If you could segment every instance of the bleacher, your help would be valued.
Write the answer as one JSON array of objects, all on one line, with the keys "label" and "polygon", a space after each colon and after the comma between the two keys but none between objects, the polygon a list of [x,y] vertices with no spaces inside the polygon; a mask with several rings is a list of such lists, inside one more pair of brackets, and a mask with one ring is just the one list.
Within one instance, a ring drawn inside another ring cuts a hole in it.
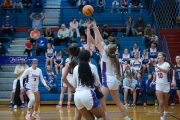
[{"label": "bleacher", "polygon": [[[99,22],[101,26],[105,24],[107,24],[111,27],[121,27],[125,25],[125,23],[129,16],[133,17],[135,21],[137,20],[138,16],[142,16],[146,22],[152,24],[152,22],[149,16],[148,11],[144,8],[143,13],[139,13],[138,9],[131,12],[133,13],[110,13],[111,9],[112,0],[106,0],[106,6],[105,11],[101,13],[97,13],[95,8],[95,12],[93,16],[96,20],[98,24]],[[83,19],[85,20],[89,17],[85,17],[82,13],[78,13],[78,9],[75,7],[71,7],[67,1],[68,0],[62,0],[60,5],[66,8],[72,8],[70,9],[63,9],[63,13],[62,10],[60,14],[62,18],[62,14],[64,19],[60,18],[59,25],[64,22],[68,27],[72,17],[75,17],[79,22],[79,19]],[[130,52],[130,50],[135,42],[138,43],[139,47],[142,51],[144,48],[144,46],[142,41],[143,37],[122,37],[123,32],[122,34],[120,31],[117,35],[117,37],[119,41],[121,47],[120,51],[121,55],[126,47]],[[54,101],[58,101],[61,89],[61,74],[57,74],[58,80],[56,81],[58,90],[57,94],[48,94],[48,92],[41,82],[39,84],[39,88],[41,101],[46,101],[50,100]],[[23,10],[23,12],[21,13],[16,13],[16,14],[8,12],[6,15],[10,16],[12,20],[15,24],[15,26],[22,27],[27,26],[27,27],[31,26],[31,22],[29,19],[29,14],[27,10]],[[45,67],[45,59],[46,58],[42,57],[40,58],[38,67],[45,73],[46,72]],[[25,31],[18,32],[15,33],[15,38],[26,38],[29,34]],[[66,46],[57,46],[59,47],[55,47],[55,50],[61,50]],[[143,80],[147,78],[147,73],[143,73],[142,76]],[[35,49],[35,47],[33,47],[32,56],[36,56]],[[6,43],[6,49],[8,50],[11,41],[8,43]],[[154,100],[154,98],[152,97],[147,96],[147,100]],[[111,101],[112,97],[108,94],[107,100]],[[132,96],[130,95],[129,94],[128,99],[128,100],[132,100]],[[122,94],[120,94],[120,99],[122,100],[124,99]],[[57,31],[54,31],[54,36],[57,36]],[[67,100],[67,95],[66,93],[64,99]],[[95,1],[93,1],[93,5],[96,9],[95,5]],[[1,17],[4,21],[5,17],[5,16]],[[154,68],[151,68],[151,71],[154,71]],[[4,37],[10,38],[6,35]],[[65,57],[64,55],[64,59],[65,61]],[[55,72],[54,67],[53,70]],[[143,6],[145,6],[144,3]],[[22,53],[18,54],[21,55],[21,54]],[[96,64],[98,63],[93,63]]]}]

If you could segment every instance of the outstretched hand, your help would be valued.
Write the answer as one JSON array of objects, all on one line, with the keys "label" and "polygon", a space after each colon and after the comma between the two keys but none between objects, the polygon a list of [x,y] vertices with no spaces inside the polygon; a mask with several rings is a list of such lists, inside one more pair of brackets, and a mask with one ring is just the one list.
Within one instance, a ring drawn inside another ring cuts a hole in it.
[{"label": "outstretched hand", "polygon": [[89,20],[88,22],[87,20],[86,25],[89,30],[90,28],[92,25],[93,24],[90,24]]}]

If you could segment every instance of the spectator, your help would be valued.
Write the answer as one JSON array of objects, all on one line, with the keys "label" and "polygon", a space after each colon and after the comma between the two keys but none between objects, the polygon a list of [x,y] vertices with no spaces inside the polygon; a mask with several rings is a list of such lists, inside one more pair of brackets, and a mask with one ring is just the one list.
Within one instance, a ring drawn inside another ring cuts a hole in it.
[{"label": "spectator", "polygon": [[22,0],[22,2],[25,8],[30,8],[32,3],[32,0]]},{"label": "spectator", "polygon": [[35,26],[33,30],[32,30],[30,34],[31,42],[34,43],[40,36],[40,32],[36,26]]},{"label": "spectator", "polygon": [[111,12],[112,14],[114,10],[116,10],[118,14],[119,12],[119,2],[116,0],[114,0],[112,3],[112,7]]},{"label": "spectator", "polygon": [[153,28],[152,29],[150,24],[149,24],[147,24],[147,26],[144,31],[144,43],[146,48],[149,48],[151,44],[152,40],[152,34],[155,34],[155,30]]},{"label": "spectator", "polygon": [[92,1],[90,0],[86,0],[85,5],[91,5],[92,7]]},{"label": "spectator", "polygon": [[22,12],[23,8],[23,7],[22,3],[18,0],[15,1],[17,2],[14,2],[13,7],[14,10],[19,10],[20,14]]},{"label": "spectator", "polygon": [[80,14],[82,11],[83,6],[84,7],[86,2],[84,1],[86,0],[79,0],[78,3],[78,9]]},{"label": "spectator", "polygon": [[132,17],[131,18],[130,16],[126,22],[126,36],[129,36],[130,34],[129,35],[130,31],[131,30],[133,36],[135,36],[135,32],[134,28],[135,22],[134,22]]},{"label": "spectator", "polygon": [[142,10],[143,6],[141,5],[141,1],[139,0],[131,0],[130,5],[128,7],[128,12],[131,13],[131,9],[134,8],[132,9],[136,8],[140,8],[140,13],[142,13],[144,11]]},{"label": "spectator", "polygon": [[136,82],[137,80],[136,89],[136,95],[137,95],[136,99],[137,103],[136,101],[137,104],[142,104],[142,102],[143,101],[139,100],[139,96],[141,96],[141,91],[142,81],[142,77],[141,73],[138,73],[136,77],[135,75]]},{"label": "spectator", "polygon": [[47,27],[44,33],[44,36],[48,39],[48,43],[49,43],[53,44],[54,42],[54,35],[53,30],[52,32],[50,27]]},{"label": "spectator", "polygon": [[4,0],[4,2],[3,7],[6,8],[12,8],[13,2],[12,4],[12,0]]},{"label": "spectator", "polygon": [[86,41],[85,36],[81,36],[80,39],[79,43],[78,44],[79,47],[82,47],[87,44],[87,39]]},{"label": "spectator", "polygon": [[151,38],[151,42],[154,42],[157,48],[158,44],[158,39],[159,39],[157,35],[154,33],[153,33]]},{"label": "spectator", "polygon": [[58,32],[57,36],[58,36],[54,41],[54,46],[60,46],[61,41],[62,42],[65,42],[67,47],[69,45],[67,43],[69,39],[69,30],[70,29],[66,28],[65,24],[63,24],[62,23],[61,28]]},{"label": "spectator", "polygon": [[17,80],[16,78],[13,82],[13,90],[11,92],[10,101],[9,108],[12,108],[14,103],[14,98],[15,92],[17,81]]},{"label": "spectator", "polygon": [[14,31],[13,24],[10,20],[10,17],[8,16],[6,16],[6,21],[2,23],[2,29],[1,27],[0,37],[3,37],[3,33],[8,33],[9,37],[11,35],[13,41],[14,37]]},{"label": "spectator", "polygon": [[149,64],[150,62],[148,53],[146,49],[144,49],[143,52],[141,59],[142,61],[142,66],[143,72],[144,74],[147,69],[148,75],[150,73]]},{"label": "spectator", "polygon": [[35,0],[34,3],[34,8],[42,8],[42,0]]},{"label": "spectator", "polygon": [[30,42],[31,38],[27,37],[29,38],[26,39],[27,41],[25,45],[25,48],[24,55],[27,51],[29,57],[32,49],[32,43]]},{"label": "spectator", "polygon": [[80,21],[78,25],[78,30],[79,28],[80,35],[85,35],[85,30],[86,26],[83,19],[80,19]]},{"label": "spectator", "polygon": [[[121,10],[121,14],[124,10],[125,13],[127,13],[128,1],[129,0],[121,0],[120,4]],[[123,10],[122,11],[122,9],[123,9]]]},{"label": "spectator", "polygon": [[138,73],[141,73],[142,61],[138,56],[138,54],[136,53],[134,53],[134,57],[131,61],[131,64],[134,75],[137,76]]},{"label": "spectator", "polygon": [[44,38],[44,34],[45,33],[41,32],[41,36],[36,40],[36,55],[39,56],[40,56],[40,53],[43,52],[44,57],[45,55],[45,53],[48,41],[47,38]]},{"label": "spectator", "polygon": [[[61,73],[62,73],[63,64],[63,60],[62,53],[59,49],[56,53],[56,55],[54,57],[54,62],[56,73],[56,74]],[[60,72],[58,72],[58,68],[60,68]]]},{"label": "spectator", "polygon": [[108,36],[109,38],[112,34],[111,30],[109,29],[107,24],[105,24],[102,29],[102,36],[103,38],[106,42],[107,43]]},{"label": "spectator", "polygon": [[98,12],[104,11],[105,6],[106,4],[105,0],[97,0],[97,3],[96,4]]},{"label": "spectator", "polygon": [[[0,56],[5,55],[6,54],[6,50],[3,44],[0,42]],[[1,67],[0,66],[0,68],[1,68]]]},{"label": "spectator", "polygon": [[123,87],[124,91],[123,89],[124,95],[124,103],[126,106],[130,106],[127,102],[127,100],[128,94],[132,94],[133,96],[133,104],[132,102],[131,106],[135,106],[136,98],[136,92],[135,88],[136,88],[137,81],[133,78],[131,73],[127,73],[126,76],[127,76],[123,81]]},{"label": "spectator", "polygon": [[157,101],[156,93],[155,90],[156,92],[155,87],[155,83],[151,86],[150,87],[151,82],[152,84],[153,74],[148,74],[148,79],[147,80],[143,80],[142,85],[141,93],[142,95],[142,100],[143,106],[146,106],[147,105],[147,101],[146,96],[147,95],[155,97],[155,106],[158,106]]},{"label": "spectator", "polygon": [[70,40],[68,42],[68,46],[73,43],[77,43],[78,45],[78,42],[77,42],[75,37],[72,36]]},{"label": "spectator", "polygon": [[57,86],[55,82],[55,81],[57,78],[53,71],[52,71],[50,66],[48,66],[50,65],[46,66],[46,69],[47,71],[44,77],[45,80],[47,84],[50,88],[49,94],[50,93],[57,93]]},{"label": "spectator", "polygon": [[132,68],[130,64],[130,63],[129,59],[128,61],[125,61],[122,67],[123,72],[124,76],[124,79],[126,77],[127,73],[132,73]]},{"label": "spectator", "polygon": [[4,5],[3,1],[4,0],[0,0],[0,8],[3,8],[3,3]]},{"label": "spectator", "polygon": [[[43,21],[45,18],[44,14],[42,12],[40,13],[41,15],[41,19],[38,14],[36,14],[34,19],[33,15],[36,13],[32,13],[30,16],[30,18],[32,22],[32,30],[36,25],[38,28],[38,30],[42,32],[43,30],[42,29],[42,25]],[[30,31],[31,31],[31,30],[30,29]]]},{"label": "spectator", "polygon": [[146,24],[142,17],[140,16],[139,15],[138,20],[135,24],[134,28],[137,36],[143,36],[144,34],[144,30],[146,26]]},{"label": "spectator", "polygon": [[124,50],[124,53],[122,54],[120,58],[121,58],[122,65],[125,61],[130,61],[131,57],[129,53],[128,54],[128,49],[126,47]]},{"label": "spectator", "polygon": [[[24,99],[22,91],[20,91],[20,80],[19,80],[24,71],[28,68],[29,68],[27,64],[25,64],[25,60],[21,60],[20,63],[21,64],[18,64],[15,68],[14,74],[17,78],[17,82],[15,91],[14,100],[14,109],[17,109],[17,106],[19,98],[20,96],[21,102],[21,107],[24,107]],[[25,80],[27,79],[24,79],[23,83],[25,83]]]},{"label": "spectator", "polygon": [[50,43],[47,44],[47,49],[45,53],[46,61],[46,66],[50,65],[49,64],[49,62],[52,69],[53,65],[53,60],[55,51],[54,50],[52,47],[52,44]]},{"label": "spectator", "polygon": [[141,54],[141,49],[138,47],[138,43],[134,43],[134,47],[132,48],[131,49],[131,58],[133,58],[134,53],[137,53],[139,58],[140,58]]},{"label": "spectator", "polygon": [[152,64],[157,62],[158,49],[156,47],[155,42],[154,44],[152,41],[151,46],[148,50],[150,61],[151,65],[154,65]]},{"label": "spectator", "polygon": [[70,23],[70,29],[69,27],[70,33],[70,37],[74,36],[75,37],[80,37],[78,26],[78,21],[77,23],[76,18],[72,18],[72,21]]}]

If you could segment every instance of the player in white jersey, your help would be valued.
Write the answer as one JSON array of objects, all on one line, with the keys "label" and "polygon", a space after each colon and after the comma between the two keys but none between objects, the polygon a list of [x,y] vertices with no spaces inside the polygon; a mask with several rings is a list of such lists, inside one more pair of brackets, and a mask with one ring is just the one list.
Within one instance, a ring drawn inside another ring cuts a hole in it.
[{"label": "player in white jersey", "polygon": [[[158,61],[157,65],[156,63],[152,64],[155,66],[156,81],[156,94],[159,104],[159,110],[161,115],[160,120],[165,120],[165,116],[163,116],[164,111],[167,111],[168,105],[169,96],[170,86],[170,82],[168,78],[168,73],[170,69],[170,68],[175,69],[176,69],[167,59],[166,61],[166,57],[165,53],[161,52],[159,53],[158,54],[157,61]],[[154,81],[150,84],[153,84],[155,81]]]},{"label": "player in white jersey", "polygon": [[[32,115],[36,120],[39,120],[40,118],[37,112],[40,101],[40,95],[38,89],[39,79],[39,77],[41,81],[48,91],[50,90],[49,85],[48,87],[42,75],[42,70],[37,67],[38,63],[38,60],[37,59],[33,59],[31,65],[31,67],[25,70],[23,74],[20,78],[21,91],[24,91],[27,95],[29,99],[27,112],[26,117],[27,120],[31,120],[30,115],[30,111],[32,107],[32,106],[35,102],[34,111]],[[26,78],[26,81],[24,87],[23,86],[23,79]]]},{"label": "player in white jersey", "polygon": [[[64,82],[61,82],[62,86],[60,97],[59,104],[55,106],[58,108],[62,107],[63,100],[64,96],[65,91],[66,93],[67,87],[68,89],[68,100],[67,107],[70,107],[71,104],[70,104],[72,96],[72,90],[69,88],[68,87]],[[68,73],[66,78],[67,78],[68,81],[72,86],[73,74]],[[68,62],[72,59],[71,58],[70,56],[69,58],[67,58],[65,62],[67,63]],[[64,71],[65,72],[63,67],[62,71],[62,75],[64,75]]]},{"label": "player in white jersey", "polygon": [[130,120],[130,119],[127,115],[126,109],[124,105],[121,102],[119,98],[119,91],[118,84],[118,80],[121,80],[120,69],[119,61],[118,58],[115,53],[117,48],[118,47],[114,44],[110,44],[107,46],[106,46],[102,37],[94,21],[93,23],[93,28],[95,35],[95,43],[102,57],[101,63],[102,63],[101,65],[103,81],[102,85],[102,89],[101,89],[104,95],[105,100],[106,99],[108,95],[109,91],[110,92],[114,101],[122,113],[124,117],[125,120]]}]

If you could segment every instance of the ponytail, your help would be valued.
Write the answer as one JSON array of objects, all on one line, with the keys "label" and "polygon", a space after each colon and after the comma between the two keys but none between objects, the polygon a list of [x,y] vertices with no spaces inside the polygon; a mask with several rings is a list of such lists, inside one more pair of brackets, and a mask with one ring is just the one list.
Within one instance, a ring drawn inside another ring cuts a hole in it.
[{"label": "ponytail", "polygon": [[176,71],[176,68],[169,60],[165,59],[164,62],[166,62],[170,64],[170,68]]},{"label": "ponytail", "polygon": [[72,74],[73,74],[74,67],[78,64],[78,60],[77,57],[73,57],[72,56],[71,61],[69,65],[70,66],[69,69],[69,73]]}]

